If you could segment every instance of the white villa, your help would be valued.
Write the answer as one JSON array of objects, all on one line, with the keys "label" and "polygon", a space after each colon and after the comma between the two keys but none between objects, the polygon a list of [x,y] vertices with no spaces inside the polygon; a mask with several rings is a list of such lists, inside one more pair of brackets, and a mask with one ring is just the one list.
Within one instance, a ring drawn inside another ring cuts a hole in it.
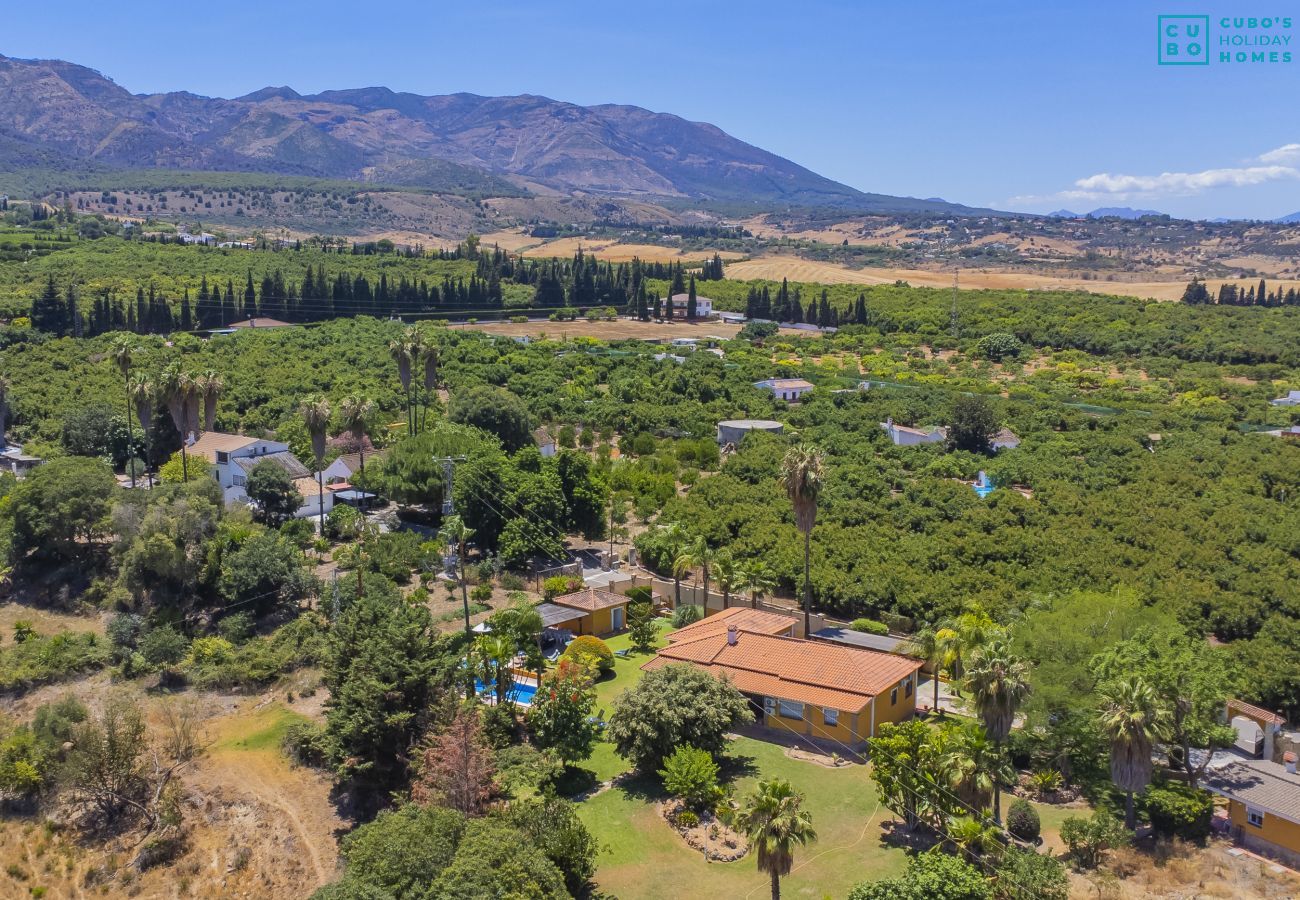
[{"label": "white villa", "polygon": [[753,383],[755,387],[771,391],[776,398],[789,402],[799,402],[803,396],[814,389],[814,385],[804,379],[790,378],[773,378]]},{"label": "white villa", "polygon": [[[245,489],[249,471],[262,461],[270,461],[284,469],[290,476],[303,501],[295,516],[300,518],[318,515],[321,510],[321,496],[315,475],[289,451],[288,445],[277,441],[216,432],[207,432],[186,449],[192,459],[202,459],[221,486],[227,504],[249,503]],[[326,489],[323,498],[324,512],[329,513],[333,506],[333,495]]]},{"label": "white villa", "polygon": [[943,442],[947,436],[947,429],[940,426],[936,426],[926,429],[922,429],[898,425],[890,417],[886,422],[880,423],[880,427],[888,434],[893,444],[900,446],[913,446],[917,445]]},{"label": "white villa", "polygon": [[[685,293],[671,295],[674,316],[685,316],[689,305],[689,294]],[[697,295],[696,302],[696,317],[701,318],[711,316],[713,312],[713,299]]]}]

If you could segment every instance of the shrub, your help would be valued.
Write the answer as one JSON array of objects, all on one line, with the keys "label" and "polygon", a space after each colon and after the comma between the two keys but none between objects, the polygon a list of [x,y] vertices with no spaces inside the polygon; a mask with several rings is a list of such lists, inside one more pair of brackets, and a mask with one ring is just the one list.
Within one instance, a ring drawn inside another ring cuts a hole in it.
[{"label": "shrub", "polygon": [[1018,356],[1021,350],[1021,343],[1014,335],[1007,333],[992,333],[980,338],[975,347],[975,354],[998,362],[1004,358]]},{"label": "shrub", "polygon": [[174,664],[184,658],[189,645],[188,639],[171,625],[163,625],[150,630],[139,640],[139,651],[150,667],[159,667]]},{"label": "shrub", "polygon": [[614,657],[613,653],[605,642],[599,638],[589,635],[583,635],[571,642],[564,652],[563,657],[603,673],[611,672],[614,667]]},{"label": "shrub", "polygon": [[1032,804],[1023,799],[1017,799],[1009,806],[1006,822],[1008,831],[1015,837],[1023,841],[1030,842],[1036,841],[1040,834],[1041,826],[1039,814]]},{"label": "shrub", "polygon": [[325,767],[331,755],[331,750],[328,733],[325,726],[312,722],[294,722],[286,728],[282,742],[283,749],[290,758],[299,764],[314,767]]},{"label": "shrub", "polygon": [[493,587],[491,583],[487,582],[483,582],[474,586],[470,591],[470,596],[473,601],[477,603],[485,603],[491,598],[493,591]]},{"label": "shrub", "polygon": [[722,797],[722,790],[719,783],[719,767],[707,751],[688,746],[680,746],[664,762],[664,767],[658,773],[663,780],[665,789],[682,800],[689,807],[696,810],[710,808]]},{"label": "shrub", "polygon": [[886,635],[890,632],[888,626],[881,622],[873,619],[865,618],[858,618],[853,621],[850,626],[852,631],[875,635]]},{"label": "shrub", "polygon": [[111,652],[108,642],[93,633],[78,634],[64,632],[48,636],[36,636],[0,651],[0,690],[24,689],[40,684],[71,677],[108,664]]},{"label": "shrub", "polygon": [[514,573],[504,573],[499,577],[500,586],[507,591],[522,591],[527,587],[527,583],[524,578]]},{"label": "shrub", "polygon": [[679,827],[688,828],[698,825],[700,820],[697,813],[689,809],[684,809],[677,812],[675,816],[675,822]]},{"label": "shrub", "polygon": [[1130,836],[1122,823],[1106,810],[1096,811],[1090,819],[1072,816],[1065,819],[1060,828],[1060,835],[1074,861],[1082,868],[1095,868],[1100,862],[1105,851],[1128,843]]},{"label": "shrub", "polygon": [[629,589],[626,593],[630,603],[635,603],[640,602],[651,603],[653,598],[653,590],[648,586],[639,586]]},{"label": "shrub", "polygon": [[242,644],[251,637],[255,623],[254,617],[247,611],[242,611],[220,619],[217,628],[219,636],[233,644]]},{"label": "shrub", "polygon": [[361,523],[363,517],[361,513],[353,507],[345,504],[338,504],[327,514],[325,524],[325,535],[329,538],[336,540],[352,537]]},{"label": "shrub", "polygon": [[1039,794],[1050,794],[1060,789],[1063,783],[1063,778],[1059,772],[1050,768],[1035,770],[1030,777],[1031,784]]},{"label": "shrub", "polygon": [[674,610],[672,618],[673,627],[679,629],[699,621],[703,618],[703,612],[702,607],[695,605],[683,605]]},{"label": "shrub", "polygon": [[545,578],[542,582],[544,598],[549,601],[559,596],[581,590],[584,583],[580,577],[569,575],[562,575]]},{"label": "shrub", "polygon": [[1053,856],[1009,847],[998,863],[995,893],[997,900],[1068,900],[1070,892],[1070,881],[1063,865]]},{"label": "shrub", "polygon": [[1164,785],[1150,787],[1144,798],[1145,809],[1156,834],[1168,837],[1176,837],[1201,843],[1209,835],[1213,813],[1213,802],[1210,793],[1176,782],[1171,782]]}]

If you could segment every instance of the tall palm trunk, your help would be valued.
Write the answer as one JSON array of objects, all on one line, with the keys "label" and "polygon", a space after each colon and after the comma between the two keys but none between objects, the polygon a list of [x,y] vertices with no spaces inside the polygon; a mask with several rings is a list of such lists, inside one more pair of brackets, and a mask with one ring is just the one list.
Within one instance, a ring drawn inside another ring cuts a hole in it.
[{"label": "tall palm trunk", "polygon": [[461,589],[463,605],[465,633],[467,638],[472,638],[472,632],[470,618],[465,563],[465,545],[462,541],[458,548]]},{"label": "tall palm trunk", "polygon": [[780,900],[780,877],[778,873],[774,871],[770,874],[771,880],[771,896],[772,900]]},{"label": "tall palm trunk", "polygon": [[321,460],[317,459],[318,500],[319,514],[319,533],[323,538],[325,534],[325,517],[323,497],[323,472],[321,469]]},{"label": "tall palm trunk", "polygon": [[1132,831],[1136,829],[1136,814],[1134,800],[1134,793],[1129,790],[1126,794],[1125,826],[1128,830]]},{"label": "tall palm trunk", "polygon": [[804,636],[806,640],[810,633],[810,537],[811,531],[804,531],[804,573],[803,596]]},{"label": "tall palm trunk", "polygon": [[1000,773],[1002,761],[1002,745],[1000,740],[995,745],[998,764],[998,768],[993,774],[992,779],[995,793],[994,798],[994,805],[993,812],[994,824],[1000,826],[1002,823],[1000,811],[1001,809],[1000,805],[1001,783]]},{"label": "tall palm trunk", "polygon": [[127,461],[130,468],[130,481],[132,489],[136,486],[135,469],[134,467],[132,417],[131,411],[132,405],[130,387],[130,379],[128,374],[125,380],[126,418],[128,433]]}]

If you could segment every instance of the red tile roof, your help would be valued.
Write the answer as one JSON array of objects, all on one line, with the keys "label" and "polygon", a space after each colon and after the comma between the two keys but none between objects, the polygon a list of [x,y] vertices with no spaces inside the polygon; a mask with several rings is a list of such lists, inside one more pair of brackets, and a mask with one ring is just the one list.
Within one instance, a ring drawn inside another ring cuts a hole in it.
[{"label": "red tile roof", "polygon": [[608,591],[592,588],[587,589],[556,597],[551,602],[555,604],[589,612],[626,604],[630,602],[628,597]]},{"label": "red tile roof", "polygon": [[720,633],[725,634],[728,627],[733,626],[740,630],[773,635],[787,634],[796,621],[791,617],[745,607],[732,607],[669,633],[666,639],[671,643],[683,640],[690,640]]},{"label": "red tile roof", "polygon": [[922,663],[906,657],[862,649],[740,630],[734,644],[729,644],[726,631],[671,643],[640,668],[649,671],[676,663],[692,664],[719,677],[727,677],[740,691],[848,711],[860,710],[875,696],[883,693],[919,669]]}]

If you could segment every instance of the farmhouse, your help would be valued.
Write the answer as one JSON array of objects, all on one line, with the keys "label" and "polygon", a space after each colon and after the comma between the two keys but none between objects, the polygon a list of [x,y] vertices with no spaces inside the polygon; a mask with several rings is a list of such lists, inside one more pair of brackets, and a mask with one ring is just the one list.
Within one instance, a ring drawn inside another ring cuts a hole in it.
[{"label": "farmhouse", "polygon": [[774,378],[753,383],[755,387],[771,391],[776,398],[789,402],[799,402],[804,395],[814,389],[814,385],[804,379]]},{"label": "farmhouse", "polygon": [[932,427],[928,429],[920,429],[895,424],[890,417],[886,422],[880,423],[880,427],[888,434],[893,444],[900,446],[912,446],[931,443],[938,443],[944,441],[947,436],[947,429],[940,426]]},{"label": "farmhouse", "polygon": [[1020,445],[1020,439],[1014,432],[1004,426],[999,430],[990,443],[990,447],[994,452],[1004,449],[1014,449]]},{"label": "farmhouse", "polygon": [[1300,390],[1291,390],[1285,396],[1273,399],[1269,402],[1275,406],[1291,407],[1296,406],[1300,406]]},{"label": "farmhouse", "polygon": [[534,442],[542,457],[552,457],[556,455],[558,451],[558,446],[556,437],[548,428],[544,427],[534,430],[533,435]]},{"label": "farmhouse", "polygon": [[917,673],[922,663],[907,657],[770,633],[779,623],[743,622],[740,614],[754,611],[739,609],[725,623],[725,630],[706,619],[695,625],[703,627],[693,635],[669,634],[669,644],[640,668],[648,672],[671,664],[689,664],[729,681],[748,698],[757,722],[766,729],[860,749],[882,723],[902,721],[914,714]]},{"label": "farmhouse", "polygon": [[[689,294],[685,293],[672,294],[673,311],[675,316],[685,316],[689,307]],[[696,318],[712,316],[714,301],[710,298],[696,295]]]},{"label": "farmhouse", "polygon": [[[211,473],[221,486],[226,504],[249,503],[246,489],[248,473],[261,462],[270,461],[286,471],[302,498],[302,504],[294,515],[300,518],[316,515],[321,511],[322,499],[316,479],[304,464],[290,452],[287,444],[270,440],[216,432],[206,432],[187,449],[192,465],[198,460],[206,463]],[[333,507],[333,495],[327,489],[323,498],[324,512],[328,513]]]},{"label": "farmhouse", "polygon": [[1300,863],[1300,778],[1297,774],[1296,753],[1287,751],[1281,764],[1266,759],[1235,759],[1223,765],[1207,770],[1203,783],[1208,790],[1227,798],[1231,833],[1237,841],[1248,848],[1281,858],[1293,866]]},{"label": "farmhouse", "polygon": [[36,466],[42,462],[43,458],[24,454],[21,446],[13,444],[4,445],[4,438],[0,436],[0,471],[6,471],[19,478],[24,477]]}]

